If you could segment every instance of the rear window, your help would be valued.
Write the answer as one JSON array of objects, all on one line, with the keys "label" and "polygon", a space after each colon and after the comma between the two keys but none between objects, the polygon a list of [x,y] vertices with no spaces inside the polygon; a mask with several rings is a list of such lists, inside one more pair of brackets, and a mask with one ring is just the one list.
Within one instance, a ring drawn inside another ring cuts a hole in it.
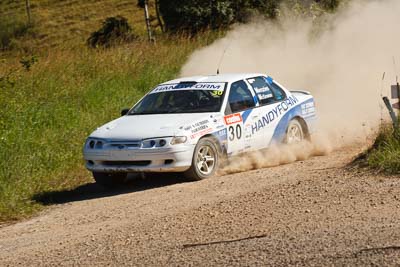
[{"label": "rear window", "polygon": [[274,103],[275,99],[271,89],[266,81],[264,77],[254,77],[256,78],[251,78],[246,80],[251,84],[257,96],[259,101],[261,105],[267,104]]},{"label": "rear window", "polygon": [[273,81],[270,85],[272,91],[274,95],[276,100],[279,101],[284,100],[286,97],[286,95],[282,88],[279,86],[274,82]]},{"label": "rear window", "polygon": [[261,105],[271,104],[277,102],[284,100],[286,97],[286,95],[282,88],[279,87],[272,79],[260,76],[261,77],[256,77],[248,79],[246,80],[250,83],[254,90]]}]

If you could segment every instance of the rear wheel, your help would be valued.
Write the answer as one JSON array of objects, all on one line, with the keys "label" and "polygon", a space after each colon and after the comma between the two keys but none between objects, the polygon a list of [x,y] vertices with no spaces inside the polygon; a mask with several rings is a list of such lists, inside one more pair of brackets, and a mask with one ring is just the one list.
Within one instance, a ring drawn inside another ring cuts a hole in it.
[{"label": "rear wheel", "polygon": [[109,173],[97,172],[93,172],[93,176],[97,184],[99,184],[103,186],[104,187],[114,187],[118,185],[120,185],[124,183],[127,177],[127,173]]},{"label": "rear wheel", "polygon": [[201,180],[208,178],[214,175],[218,167],[219,163],[219,155],[217,145],[215,141],[211,138],[204,138],[200,139],[195,149],[190,169],[184,172],[184,176],[189,179],[194,181]]},{"label": "rear wheel", "polygon": [[291,144],[298,143],[304,140],[304,132],[302,126],[298,120],[296,119],[294,119],[290,121],[287,128],[284,142],[288,144]]}]

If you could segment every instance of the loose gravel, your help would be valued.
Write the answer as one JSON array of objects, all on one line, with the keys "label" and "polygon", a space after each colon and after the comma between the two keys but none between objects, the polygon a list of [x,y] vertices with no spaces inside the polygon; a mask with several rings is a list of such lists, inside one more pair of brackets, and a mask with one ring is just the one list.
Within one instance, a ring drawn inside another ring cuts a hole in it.
[{"label": "loose gravel", "polygon": [[324,266],[363,265],[400,266],[400,177],[378,175],[355,168],[347,166],[359,151],[355,148],[344,148],[331,154],[285,165],[222,176],[198,182],[186,183],[171,175],[131,181],[125,188],[107,192],[94,184],[85,185],[71,192],[55,193],[43,201],[54,204],[36,218],[0,228],[0,266],[55,266],[79,265],[84,266],[106,265],[117,266],[125,265],[134,266],[208,266],[212,265],[229,266],[285,266],[289,265]]}]

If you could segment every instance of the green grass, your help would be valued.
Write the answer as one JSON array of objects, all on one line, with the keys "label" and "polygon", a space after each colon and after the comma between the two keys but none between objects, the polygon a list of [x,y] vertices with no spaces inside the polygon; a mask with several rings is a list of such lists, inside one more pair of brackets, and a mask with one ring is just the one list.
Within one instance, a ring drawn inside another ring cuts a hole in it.
[{"label": "green grass", "polygon": [[210,43],[217,37],[218,33],[204,33],[193,39],[179,37],[171,38],[165,37],[154,45],[145,42],[127,45],[106,50],[92,50],[84,48],[77,50],[60,50],[54,49],[38,56],[38,62],[33,65],[30,71],[23,70],[17,58],[10,58],[0,63],[0,78],[11,72],[7,79],[0,80],[0,105],[2,109],[0,116],[0,221],[19,219],[30,215],[43,206],[32,200],[34,195],[49,191],[69,189],[91,180],[91,174],[84,169],[82,157],[82,147],[87,136],[98,126],[118,117],[121,108],[131,106],[147,91],[158,83],[175,77],[188,56],[194,49]]},{"label": "green grass", "polygon": [[400,134],[399,130],[395,131],[394,132],[393,127],[385,126],[380,131],[373,146],[369,150],[363,157],[368,166],[370,167],[389,174],[400,174]]}]

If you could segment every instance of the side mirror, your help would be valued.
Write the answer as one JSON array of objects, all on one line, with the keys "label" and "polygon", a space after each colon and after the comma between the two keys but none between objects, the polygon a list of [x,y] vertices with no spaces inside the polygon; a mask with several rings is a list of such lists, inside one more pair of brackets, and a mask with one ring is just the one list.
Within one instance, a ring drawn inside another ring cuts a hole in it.
[{"label": "side mirror", "polygon": [[126,115],[129,111],[131,109],[125,108],[121,110],[121,116],[122,116]]}]

